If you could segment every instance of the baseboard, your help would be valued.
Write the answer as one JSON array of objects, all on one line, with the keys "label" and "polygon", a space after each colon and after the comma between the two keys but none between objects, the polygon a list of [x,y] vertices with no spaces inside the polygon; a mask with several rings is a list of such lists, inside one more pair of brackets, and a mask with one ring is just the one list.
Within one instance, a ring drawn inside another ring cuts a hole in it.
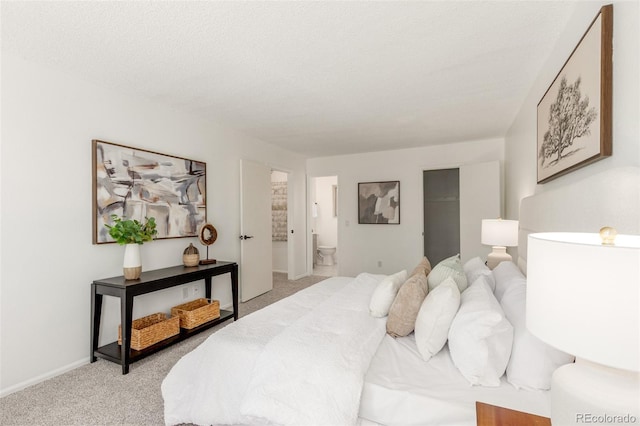
[{"label": "baseboard", "polygon": [[5,389],[0,390],[0,398],[4,397],[10,394],[17,392],[26,388],[32,386],[80,367],[89,363],[89,357],[88,357],[52,371],[46,373],[28,380],[9,387]]},{"label": "baseboard", "polygon": [[[301,275],[294,276],[293,280],[296,280],[307,277],[313,275],[309,273],[302,273],[304,274],[299,274]],[[271,272],[277,273],[281,273],[288,274],[288,271],[282,270],[274,270]]]},{"label": "baseboard", "polygon": [[304,273],[300,275],[294,277],[294,280],[296,280],[307,277],[313,275],[308,273]]},{"label": "baseboard", "polygon": [[283,273],[287,274],[289,272],[286,270],[274,270],[276,269],[272,270],[272,272],[279,273]]}]

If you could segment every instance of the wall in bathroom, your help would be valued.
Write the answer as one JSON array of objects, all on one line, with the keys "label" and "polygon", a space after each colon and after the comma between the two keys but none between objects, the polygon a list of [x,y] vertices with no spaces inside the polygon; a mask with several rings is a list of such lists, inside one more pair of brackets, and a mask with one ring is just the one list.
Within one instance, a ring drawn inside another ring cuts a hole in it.
[{"label": "wall in bathroom", "polygon": [[[272,244],[272,270],[275,272],[282,272],[286,273],[288,270],[288,241],[273,241]],[[271,174],[271,182],[286,182],[288,177],[287,173],[273,170]]]},{"label": "wall in bathroom", "polygon": [[337,246],[337,228],[338,224],[336,215],[334,217],[333,203],[333,186],[337,184],[337,176],[327,176],[325,177],[319,177],[315,178],[315,200],[318,206],[318,216],[314,219],[315,223],[313,227],[314,232],[318,234],[318,246],[329,246],[337,248],[335,257],[337,262],[339,249]]}]

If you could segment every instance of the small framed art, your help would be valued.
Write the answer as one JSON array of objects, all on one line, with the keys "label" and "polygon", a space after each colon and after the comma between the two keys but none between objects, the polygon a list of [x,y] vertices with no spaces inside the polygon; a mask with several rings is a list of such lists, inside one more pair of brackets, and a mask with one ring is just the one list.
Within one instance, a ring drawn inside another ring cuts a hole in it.
[{"label": "small framed art", "polygon": [[400,224],[400,181],[386,181],[384,182],[370,182],[358,183],[358,224]]}]

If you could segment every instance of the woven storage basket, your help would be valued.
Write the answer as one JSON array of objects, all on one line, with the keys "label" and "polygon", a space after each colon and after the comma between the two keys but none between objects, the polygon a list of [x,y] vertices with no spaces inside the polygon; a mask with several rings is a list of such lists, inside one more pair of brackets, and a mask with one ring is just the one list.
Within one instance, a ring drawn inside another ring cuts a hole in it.
[{"label": "woven storage basket", "polygon": [[[156,313],[132,321],[131,340],[131,348],[135,350],[141,350],[170,337],[177,335],[180,331],[180,319],[176,317],[167,318],[165,313]],[[119,324],[118,331],[118,344],[122,345],[122,328]]]},{"label": "woven storage basket", "polygon": [[209,304],[209,300],[204,298],[200,298],[171,308],[171,315],[180,318],[180,328],[190,329],[194,328],[204,323],[220,317],[220,309],[218,300],[212,300]]}]

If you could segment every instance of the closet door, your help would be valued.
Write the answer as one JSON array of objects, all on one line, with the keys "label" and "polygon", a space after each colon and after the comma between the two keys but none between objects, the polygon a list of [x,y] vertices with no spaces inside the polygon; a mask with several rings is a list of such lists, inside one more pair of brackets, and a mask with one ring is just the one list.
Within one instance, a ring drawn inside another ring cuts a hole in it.
[{"label": "closet door", "polygon": [[459,168],[428,170],[423,171],[424,229],[424,253],[433,266],[444,259],[460,252],[460,199]]},{"label": "closet door", "polygon": [[463,165],[458,168],[431,170],[423,170],[424,230],[424,253],[434,266],[443,259],[459,253],[463,263],[472,258],[478,256],[485,260],[491,248],[481,244],[480,240],[482,219],[500,218],[501,200],[500,167],[498,161],[489,162]]}]

